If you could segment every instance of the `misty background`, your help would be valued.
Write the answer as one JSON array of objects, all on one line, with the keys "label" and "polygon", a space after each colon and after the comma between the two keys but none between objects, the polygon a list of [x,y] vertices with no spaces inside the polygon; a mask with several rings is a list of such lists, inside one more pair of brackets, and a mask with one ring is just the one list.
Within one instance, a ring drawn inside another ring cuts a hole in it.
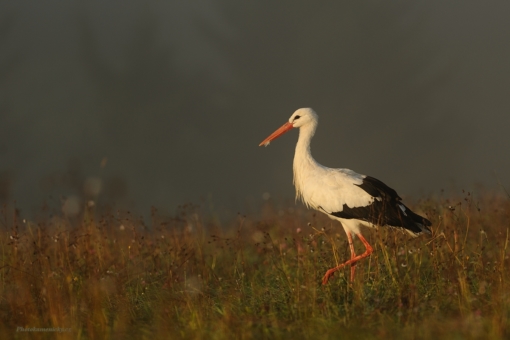
[{"label": "misty background", "polygon": [[498,182],[510,189],[509,127],[510,121],[510,1],[419,1],[415,2],[349,1],[330,2],[205,0],[189,1],[0,1],[0,202],[11,204],[30,214],[45,204],[58,207],[74,196],[79,207],[89,199],[146,213],[152,205],[170,213],[180,204],[194,202],[207,205],[211,210],[236,212],[256,207],[266,200],[293,201],[292,160],[298,131],[292,131],[266,148],[257,147],[260,142],[288,119],[300,107],[314,107],[321,120],[311,148],[316,160],[325,166],[348,168],[381,179],[407,199],[439,194],[443,189],[501,192]]}]

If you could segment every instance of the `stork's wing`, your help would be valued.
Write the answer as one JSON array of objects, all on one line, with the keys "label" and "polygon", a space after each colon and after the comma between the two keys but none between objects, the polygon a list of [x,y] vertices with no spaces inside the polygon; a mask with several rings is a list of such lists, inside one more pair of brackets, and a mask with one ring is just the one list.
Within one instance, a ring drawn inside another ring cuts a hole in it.
[{"label": "stork's wing", "polygon": [[[350,179],[350,187],[346,185],[349,189],[349,195],[344,196],[342,207],[338,207],[339,202],[333,205],[338,209],[329,210],[325,207],[321,206],[322,210],[334,216],[346,219],[358,219],[376,225],[383,226],[398,227],[406,229],[415,234],[419,234],[423,231],[430,232],[429,226],[431,225],[430,221],[416,214],[403,204],[396,191],[379,180],[369,176],[360,175],[353,172],[347,174],[344,170],[343,175]],[[326,205],[330,209],[334,207]]]},{"label": "stork's wing", "polygon": [[303,185],[303,201],[314,208],[329,213],[342,211],[344,206],[353,207],[361,207],[369,205],[374,201],[374,197],[360,186],[363,182],[364,176],[357,173],[351,170],[345,169],[320,168],[314,173],[305,179],[307,181],[302,181]]}]

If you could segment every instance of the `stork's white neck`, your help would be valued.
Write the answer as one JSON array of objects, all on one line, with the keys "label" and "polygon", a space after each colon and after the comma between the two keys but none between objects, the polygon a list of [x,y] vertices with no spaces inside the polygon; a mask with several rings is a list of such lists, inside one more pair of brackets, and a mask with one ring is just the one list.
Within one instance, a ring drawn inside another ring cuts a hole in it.
[{"label": "stork's white neck", "polygon": [[294,183],[296,190],[296,199],[301,198],[306,203],[303,197],[304,182],[307,176],[317,168],[321,167],[314,159],[311,154],[310,144],[317,127],[317,121],[311,121],[311,122],[300,127],[298,141],[296,145],[295,154],[293,163],[294,177]]}]

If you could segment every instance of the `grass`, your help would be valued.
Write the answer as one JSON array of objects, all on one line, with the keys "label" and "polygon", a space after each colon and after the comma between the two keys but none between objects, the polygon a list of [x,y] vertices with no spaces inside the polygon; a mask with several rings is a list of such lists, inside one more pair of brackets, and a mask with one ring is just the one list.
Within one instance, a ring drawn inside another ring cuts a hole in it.
[{"label": "grass", "polygon": [[[433,221],[433,236],[412,238],[397,230],[366,230],[364,235],[374,248],[374,255],[358,264],[355,284],[349,284],[349,269],[339,270],[326,287],[319,284],[326,270],[350,257],[344,232],[339,224],[318,213],[293,206],[281,211],[268,204],[257,218],[239,215],[235,221],[222,225],[200,213],[199,207],[183,206],[175,216],[166,217],[153,210],[149,225],[127,213],[108,212],[100,213],[89,207],[78,217],[72,219],[58,215],[41,217],[35,222],[22,220],[17,211],[5,208],[2,213],[0,241],[0,338],[69,338],[76,339],[110,338],[163,339],[171,338],[244,339],[280,338],[365,339],[379,338],[420,339],[509,339],[510,295],[509,258],[510,199],[487,194],[475,199],[467,192],[460,199],[427,199],[412,207]],[[17,327],[70,328],[70,332],[17,332]],[[362,244],[355,239],[357,252],[364,250]]]}]

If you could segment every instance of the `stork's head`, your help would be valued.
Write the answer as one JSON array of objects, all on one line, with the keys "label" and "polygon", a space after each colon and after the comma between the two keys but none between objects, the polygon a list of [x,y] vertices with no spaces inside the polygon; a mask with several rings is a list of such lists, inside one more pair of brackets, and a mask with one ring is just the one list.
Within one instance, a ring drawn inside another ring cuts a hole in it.
[{"label": "stork's head", "polygon": [[259,144],[259,146],[268,146],[271,141],[275,139],[294,128],[298,128],[312,124],[316,124],[319,118],[312,108],[300,108],[293,113],[289,119],[290,120],[278,129],[272,134]]},{"label": "stork's head", "polygon": [[302,126],[306,125],[309,123],[315,123],[318,121],[318,117],[314,110],[310,108],[300,108],[293,113],[289,119],[289,123],[291,123],[294,128],[298,128]]}]

